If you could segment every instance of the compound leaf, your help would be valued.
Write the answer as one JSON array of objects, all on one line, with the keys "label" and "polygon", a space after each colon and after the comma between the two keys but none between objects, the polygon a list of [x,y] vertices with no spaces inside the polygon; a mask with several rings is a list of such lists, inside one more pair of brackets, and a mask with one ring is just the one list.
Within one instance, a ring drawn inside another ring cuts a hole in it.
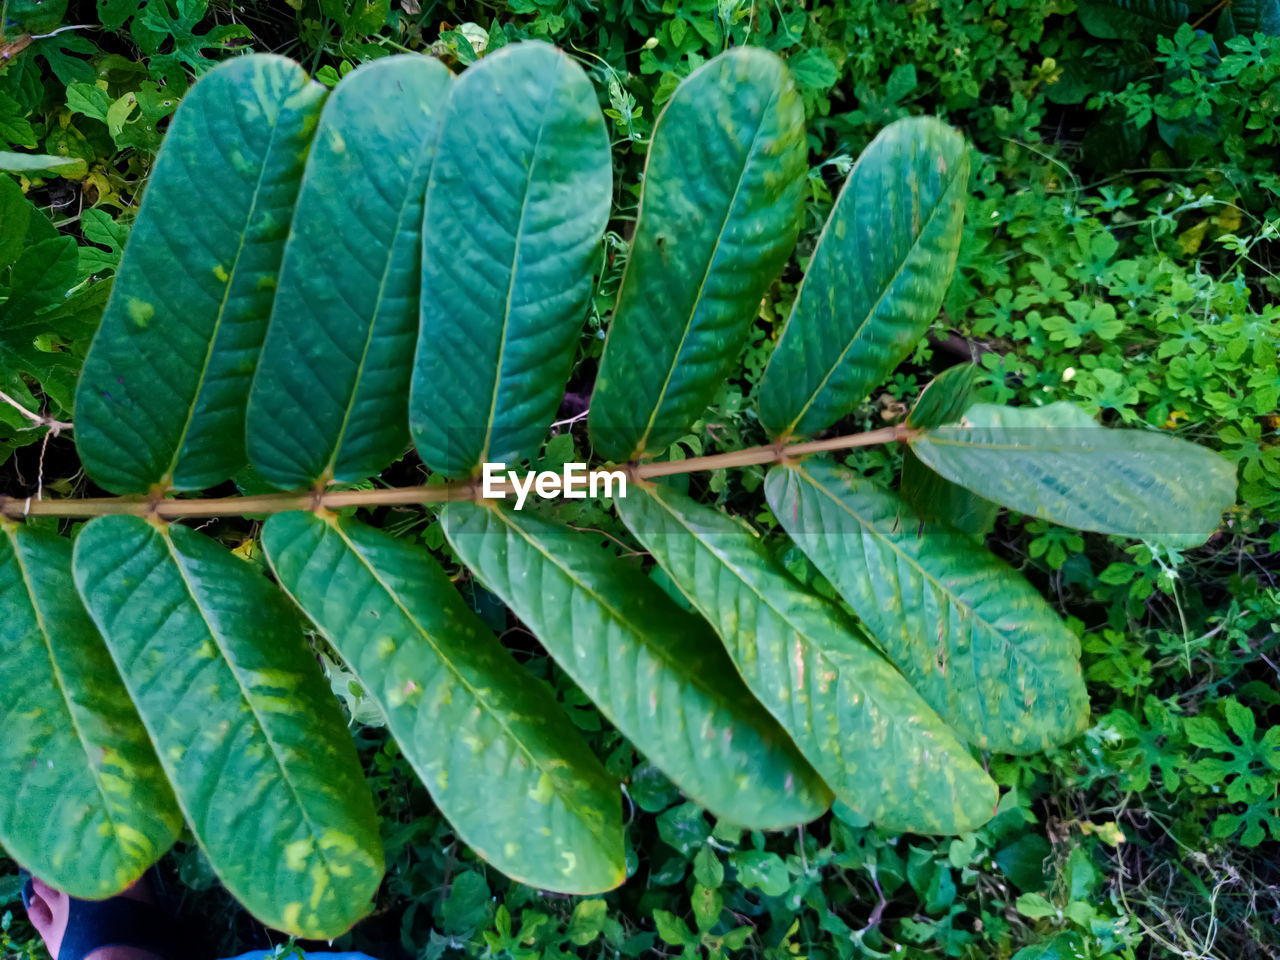
[{"label": "compound leaf", "polygon": [[821,457],[772,469],[766,480],[767,501],[791,538],[840,593],[914,688],[965,739],[979,748],[1027,755],[1061,743],[1080,731],[1088,718],[1088,702],[1078,660],[1080,643],[1034,588],[1018,573],[963,533],[939,523],[921,525],[899,498]]},{"label": "compound leaf", "polygon": [[657,121],[647,160],[639,218],[593,396],[589,421],[592,441],[599,455],[621,461],[659,453],[682,434],[707,407],[738,354],[764,294],[792,250],[798,230],[807,163],[802,101],[784,64],[774,55],[756,47],[727,50],[682,81]]},{"label": "compound leaf", "polygon": [[102,322],[90,348],[76,395],[76,442],[87,473],[103,487],[120,494],[145,492],[154,486],[197,490],[225,480],[244,464],[244,408],[271,307],[277,274],[307,150],[326,91],[284,57],[256,54],[231,59],[209,72],[182,101],[166,134],[124,254]]},{"label": "compound leaf", "polygon": [[375,474],[403,452],[409,442],[405,406],[416,339],[423,196],[450,83],[450,73],[440,61],[414,53],[384,58],[357,68],[338,85],[324,107],[301,186],[281,269],[276,299],[249,401],[247,435],[249,458],[264,479],[285,489],[330,481],[356,481]]},{"label": "compound leaf", "polygon": [[736,824],[757,829],[780,828],[811,820],[827,808],[831,795],[777,725],[743,687],[706,623],[682,609],[637,569],[603,552],[591,538],[553,523],[503,507],[456,503],[444,509],[445,534],[458,554],[540,639],[550,654],[629,740],[693,800]]},{"label": "compound leaf", "polygon": [[1150,431],[1105,429],[1073,403],[1059,402],[1036,408],[1012,408],[987,403],[970,407],[961,423],[925,430],[911,441],[911,449],[930,469],[988,499],[1033,516],[1080,529],[1145,539],[1178,547],[1190,547],[1205,542],[1218,527],[1222,512],[1235,503],[1235,467],[1219,454],[1188,442]]},{"label": "compound leaf", "polygon": [[613,888],[625,879],[619,790],[545,687],[517,664],[463,600],[429,552],[355,521],[304,513],[274,515],[264,527],[263,542],[278,579],[332,644],[385,715],[391,732],[438,805],[466,843],[508,875],[534,887],[565,893],[593,893]]},{"label": "compound leaf", "polygon": [[776,566],[759,540],[735,520],[668,487],[645,484],[614,502],[624,522],[717,632],[748,687],[780,723],[842,802],[886,830],[946,834],[973,830],[992,816],[997,789],[955,735],[896,669],[866,643],[853,624],[829,603],[805,591]]},{"label": "compound leaf", "polygon": [[76,585],[104,639],[152,741],[190,827],[222,882],[263,924],[314,940],[335,938],[368,912],[384,870],[377,819],[349,732],[289,605],[264,577],[213,540],[179,525],[160,529],[137,517],[107,516],[90,521],[76,538],[73,567]]},{"label": "compound leaf", "polygon": [[535,453],[562,398],[592,287],[592,271],[610,208],[612,180],[608,135],[592,84],[575,61],[546,43],[528,42],[508,46],[471,66],[457,82],[446,112],[436,161],[426,193],[423,226],[421,325],[410,399],[410,428],[417,448],[428,467],[451,476],[466,476],[485,461],[516,462]]},{"label": "compound leaf", "polygon": [[759,408],[761,423],[776,437],[816,433],[847,414],[906,357],[936,316],[951,277],[960,243],[969,165],[962,135],[934,118],[918,117],[896,121],[880,132],[857,161],[822,232],[792,310],[761,382]]},{"label": "compound leaf", "polygon": [[132,883],[174,843],[183,821],[152,747],[105,647],[76,594],[71,572],[71,541],[51,533],[0,521],[0,721],[5,731],[5,748],[0,754],[0,840],[14,858],[50,885],[75,897],[101,899],[118,893]]}]

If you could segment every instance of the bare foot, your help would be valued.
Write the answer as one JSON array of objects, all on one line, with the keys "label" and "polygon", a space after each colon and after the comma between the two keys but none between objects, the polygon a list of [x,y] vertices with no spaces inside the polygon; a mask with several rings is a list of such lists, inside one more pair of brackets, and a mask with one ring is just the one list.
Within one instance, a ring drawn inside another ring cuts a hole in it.
[{"label": "bare foot", "polygon": [[[70,899],[67,894],[53,889],[38,878],[34,878],[32,895],[28,915],[31,922],[42,938],[51,957],[57,960],[70,913]],[[163,960],[148,951],[131,947],[112,946],[101,948],[90,953],[84,960]],[[120,895],[149,903],[151,898],[144,881],[140,881]]]}]

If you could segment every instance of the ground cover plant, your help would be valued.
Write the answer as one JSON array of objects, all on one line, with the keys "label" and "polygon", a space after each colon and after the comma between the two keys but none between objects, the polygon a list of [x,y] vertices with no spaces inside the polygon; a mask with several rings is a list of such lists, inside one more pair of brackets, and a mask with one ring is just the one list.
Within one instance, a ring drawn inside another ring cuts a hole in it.
[{"label": "ground cover plant", "polygon": [[[917,430],[946,391],[980,405],[1059,412],[1071,400],[1099,436],[1176,435],[1217,449],[1237,465],[1239,500],[1206,546],[1078,532],[1035,516],[1034,502],[993,518],[984,500],[937,481],[927,443],[847,447],[827,469],[880,484],[846,494],[924,512],[938,502],[963,530],[948,541],[889,526],[883,542],[981,556],[976,536],[1027,579],[1079,639],[1092,711],[1084,732],[1044,755],[996,743],[977,756],[1002,793],[994,818],[952,840],[910,824],[882,825],[847,803],[796,833],[759,833],[686,801],[579,679],[556,664],[534,608],[504,612],[497,580],[455,535],[464,511],[402,510],[382,487],[435,486],[413,457],[342,476],[343,526],[381,528],[407,557],[431,550],[477,616],[549,691],[611,779],[624,781],[622,862],[631,880],[603,898],[559,899],[510,881],[476,857],[425,791],[369,689],[317,632],[310,642],[343,706],[380,819],[388,871],[371,919],[351,936],[384,954],[642,952],[880,955],[1265,955],[1274,945],[1276,807],[1274,570],[1276,322],[1272,253],[1276,214],[1265,117],[1278,63],[1268,29],[1203,32],[1223,11],[1191,10],[1110,38],[1092,9],[987,6],[658,9],[507,8],[501,11],[388,8],[218,11],[197,5],[41,12],[8,7],[3,80],[24,172],[4,181],[8,248],[3,353],[11,494],[49,499],[96,493],[78,471],[72,438],[89,422],[72,395],[156,149],[192,79],[237,44],[290,53],[332,88],[357,64],[404,48],[435,53],[463,76],[510,41],[550,38],[579,61],[603,105],[613,197],[593,284],[557,286],[587,317],[560,341],[561,383],[531,422],[534,466],[645,454],[657,466],[771,444],[790,420],[778,395],[803,383],[764,369],[803,345],[801,278],[836,266],[817,244],[853,162],[886,124],[908,115],[939,115],[968,137],[969,191],[952,284],[905,345],[886,384],[853,384],[826,436]],[[643,328],[636,276],[679,234],[634,224],[643,164],[661,158],[654,118],[688,74],[729,44],[779,51],[795,79],[808,156],[797,175],[798,254],[747,303],[740,356],[711,355],[730,375],[685,401],[668,436],[609,424],[649,380],[641,366],[609,359]],[[848,558],[823,557],[822,524],[776,524],[829,506],[818,484],[766,450],[754,464],[666,467],[693,499],[716,509],[694,520],[737,515],[765,535],[750,543],[780,589],[823,598],[891,651],[880,578],[847,576]],[[621,524],[604,499],[509,515],[533,530],[558,522],[557,540],[652,571],[658,599],[732,636],[714,602],[686,592],[689,575],[710,557],[672,555],[652,515]],[[182,912],[217,916],[224,953],[260,934],[212,884],[217,863],[186,836],[165,863]],[[308,484],[327,464],[370,454],[276,428],[302,454],[212,489],[212,501]],[[445,474],[483,448],[486,405],[458,392],[454,432],[410,418],[414,437],[447,436],[431,465]],[[265,568],[272,544],[253,518],[219,517],[199,533],[234,547],[238,573]],[[1208,116],[1225,128],[1197,141],[1175,131],[1190,94],[1213,100]],[[262,356],[295,354],[315,308],[282,323]],[[463,235],[475,212],[437,201],[441,239]],[[326,211],[318,204],[298,250],[324,255]],[[326,297],[315,278],[295,269],[290,303]],[[449,243],[441,242],[436,278],[471,293],[478,284],[449,276]],[[1117,78],[1087,69],[1103,55],[1139,69]],[[31,949],[18,915],[4,929],[15,953]],[[249,460],[285,445],[252,439]],[[88,21],[108,28],[43,33]],[[282,385],[262,409],[289,403]],[[708,531],[747,544],[738,528]],[[28,521],[52,537],[56,521]],[[245,298],[284,299],[255,287]]]}]

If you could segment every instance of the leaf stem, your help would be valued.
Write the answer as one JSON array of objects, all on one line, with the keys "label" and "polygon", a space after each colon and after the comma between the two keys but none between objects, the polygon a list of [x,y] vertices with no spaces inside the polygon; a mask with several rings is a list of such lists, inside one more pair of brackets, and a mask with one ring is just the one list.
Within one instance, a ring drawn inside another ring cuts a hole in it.
[{"label": "leaf stem", "polygon": [[[409,505],[479,499],[480,483],[479,478],[445,484],[360,490],[321,490],[203,499],[164,499],[139,495],[101,498],[46,499],[0,496],[0,517],[19,520],[32,515],[83,518],[114,514],[170,519],[180,517],[203,517],[262,514],[302,510],[339,509],[355,506]],[[805,455],[908,440],[917,432],[903,424],[880,429],[821,440],[787,444],[781,442],[713,455],[668,462],[631,464],[623,468],[633,480],[720,469],[781,462]]]}]

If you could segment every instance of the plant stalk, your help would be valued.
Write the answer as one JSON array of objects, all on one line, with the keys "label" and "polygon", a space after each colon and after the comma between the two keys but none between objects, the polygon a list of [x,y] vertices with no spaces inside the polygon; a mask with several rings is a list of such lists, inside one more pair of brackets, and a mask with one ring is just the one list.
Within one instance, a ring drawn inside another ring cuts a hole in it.
[{"label": "plant stalk", "polygon": [[[263,514],[302,510],[334,510],[355,506],[409,505],[480,499],[480,478],[443,484],[362,490],[320,490],[202,499],[155,498],[140,495],[102,498],[41,499],[0,496],[0,517],[16,520],[31,516],[86,518],[111,514],[120,514],[168,519]],[[902,424],[876,430],[815,441],[770,444],[724,453],[668,462],[634,463],[620,467],[633,481],[710,470],[776,463],[810,454],[909,440],[916,432]],[[507,493],[512,492],[509,482],[496,484]]]}]

